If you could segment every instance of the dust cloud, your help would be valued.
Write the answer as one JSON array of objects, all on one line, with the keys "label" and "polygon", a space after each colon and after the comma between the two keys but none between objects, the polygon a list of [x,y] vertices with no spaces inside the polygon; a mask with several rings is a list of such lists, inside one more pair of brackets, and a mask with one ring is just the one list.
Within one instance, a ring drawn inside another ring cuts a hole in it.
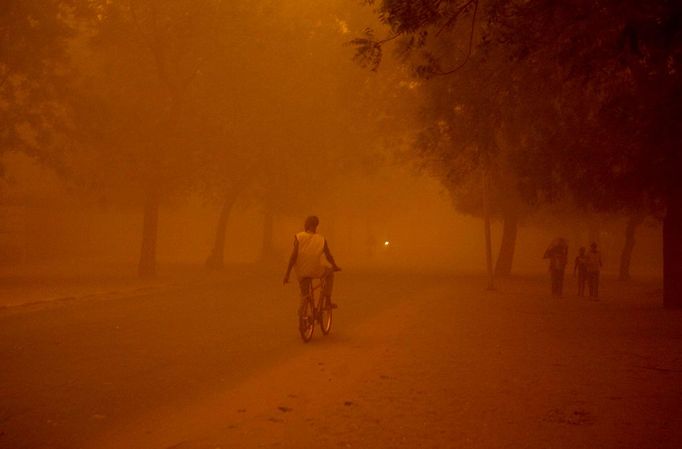
[{"label": "dust cloud", "polygon": [[[4,267],[119,264],[148,277],[167,264],[207,265],[217,269],[225,264],[286,263],[292,239],[307,215],[320,215],[322,232],[347,268],[382,269],[475,273],[485,270],[485,244],[482,217],[483,193],[474,178],[464,190],[432,166],[421,145],[435,84],[413,78],[400,59],[387,56],[377,73],[362,68],[354,61],[351,41],[364,26],[380,27],[370,8],[331,1],[322,6],[293,1],[254,8],[217,2],[204,10],[187,2],[102,4],[87,12],[65,1],[72,32],[64,35],[62,45],[46,46],[45,65],[67,65],[35,91],[37,107],[65,103],[44,126],[25,121],[16,123],[15,141],[9,141],[3,153],[1,257]],[[583,210],[566,202],[546,208],[520,205],[502,198],[492,212],[492,251],[496,259],[509,209],[517,209],[513,234],[507,272],[538,273],[545,269],[541,254],[557,235],[569,239],[571,256],[594,240],[602,243],[606,271],[618,272],[628,214]],[[654,218],[640,227],[631,270],[648,275],[661,274],[661,241]],[[15,89],[22,89],[22,71],[32,69],[18,66]],[[24,100],[13,107],[30,109]],[[67,98],[56,90],[69,88]],[[162,15],[165,27],[154,22]]]},{"label": "dust cloud", "polygon": [[[335,182],[327,186],[331,198],[313,199],[288,211],[283,209],[274,214],[270,235],[264,235],[264,207],[251,191],[236,199],[225,230],[225,263],[230,265],[270,263],[278,262],[285,267],[295,232],[301,231],[306,215],[317,214],[321,220],[319,232],[327,237],[330,247],[347,268],[355,270],[384,270],[391,269],[448,273],[482,273],[485,269],[483,226],[481,218],[457,212],[448,193],[433,177],[415,169],[408,163],[373,168],[370,174],[345,172],[334,174]],[[75,268],[96,265],[134,273],[139,251],[143,218],[136,204],[108,204],[89,191],[87,201],[80,198],[53,172],[20,155],[8,154],[4,164],[8,174],[4,190],[2,247],[4,266],[9,269],[52,266],[57,269],[65,264]],[[158,244],[158,262],[163,270],[166,265],[202,266],[214,245],[216,226],[221,205],[214,197],[191,193],[165,202],[160,210]],[[558,235],[568,237],[571,255],[596,238],[601,242],[607,272],[617,272],[625,235],[626,218],[615,216],[595,217],[601,226],[597,238],[586,222],[578,219],[557,221],[541,216],[520,222],[514,257],[514,272],[521,274],[542,273],[546,268],[541,256],[547,245]],[[632,270],[642,276],[657,276],[662,271],[660,225],[650,220],[639,230]],[[314,186],[294,186],[283,189],[284,202],[309,195]],[[502,238],[503,222],[493,222],[493,244],[498,247]],[[264,240],[270,239],[271,254],[263,254]]]},{"label": "dust cloud", "polygon": [[[562,6],[549,1],[222,0],[4,0],[0,8],[0,335],[0,448],[159,447],[301,447],[313,444],[328,447],[681,447],[680,381],[679,316],[662,308],[682,307],[682,189],[680,185],[680,10],[670,2],[571,2]],[[313,314],[305,279],[322,278],[335,288]],[[316,265],[328,249],[334,256],[319,274],[288,278],[312,252]],[[307,324],[315,333],[307,346],[299,341]],[[321,335],[322,313],[335,323]],[[623,412],[625,403],[642,415]]]}]

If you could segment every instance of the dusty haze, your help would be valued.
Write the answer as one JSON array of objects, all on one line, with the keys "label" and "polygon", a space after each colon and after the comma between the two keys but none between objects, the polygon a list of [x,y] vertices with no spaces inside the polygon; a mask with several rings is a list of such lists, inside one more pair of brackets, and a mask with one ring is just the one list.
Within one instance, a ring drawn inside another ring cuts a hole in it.
[{"label": "dusty haze", "polygon": [[[41,145],[36,139],[43,130],[19,125],[15,149],[31,145],[28,155],[13,150],[11,145],[3,151],[1,260],[4,266],[114,263],[153,276],[157,263],[203,265],[214,247],[224,247],[224,263],[286,262],[292,239],[306,215],[317,214],[333,248],[348,268],[427,270],[446,272],[479,272],[486,269],[481,208],[485,192],[454,186],[424,162],[418,143],[428,117],[434,83],[414,79],[400,61],[389,54],[378,72],[369,71],[353,61],[354,49],[349,43],[367,25],[386,31],[370,9],[354,2],[328,2],[322,6],[298,1],[258,6],[213,4],[204,11],[182,3],[101,5],[96,13],[70,16],[76,31],[53,51],[68,60],[71,117],[47,129],[55,135]],[[560,235],[570,240],[571,257],[594,240],[602,244],[606,271],[617,272],[629,215],[578,207],[568,198],[546,208],[519,206],[516,248],[512,256],[515,273],[539,273],[545,269],[542,254],[551,240]],[[640,227],[631,270],[646,276],[661,274],[661,243],[655,217]],[[493,209],[493,254],[498,252],[505,214]],[[225,202],[224,231],[224,243],[215,241],[220,214]],[[162,14],[165,25],[155,23]]]},{"label": "dusty haze", "polygon": [[[340,181],[328,187],[333,193],[334,204],[314,204],[289,213],[284,211],[276,215],[272,232],[276,260],[284,267],[290,251],[294,234],[302,229],[304,216],[315,213],[321,217],[320,232],[328,238],[331,247],[348,268],[358,270],[380,270],[391,269],[461,273],[481,273],[485,271],[483,227],[480,219],[459,213],[453,207],[448,194],[436,180],[406,164],[375,168],[370,174],[340,174]],[[6,165],[10,178],[4,191],[6,203],[1,207],[5,231],[2,236],[3,264],[8,271],[38,265],[86,267],[93,263],[134,275],[141,238],[142,218],[139,211],[132,206],[104,204],[76,199],[56,176],[23,156],[8,155]],[[202,265],[213,244],[219,204],[216,200],[194,193],[164,204],[160,220],[158,256],[162,272],[166,264]],[[520,225],[513,270],[519,274],[542,273],[547,270],[541,256],[549,242],[558,234],[569,239],[571,256],[577,252],[576,246],[588,246],[590,231],[585,221],[568,219],[561,223],[543,217]],[[227,227],[225,262],[232,264],[251,264],[262,262],[264,210],[257,200],[244,195],[236,203]],[[633,272],[643,276],[659,276],[661,271],[659,224],[651,221],[641,228],[632,265]],[[603,225],[600,235],[606,271],[616,273],[624,238],[625,218],[601,217]],[[304,185],[285,190],[283,194],[294,198],[310,194]],[[501,238],[501,223],[493,223],[493,243],[498,246]]]},{"label": "dusty haze", "polygon": [[[167,449],[252,448],[682,448],[682,320],[682,132],[682,10],[677,2],[462,0],[0,0],[0,449],[151,448]],[[320,218],[319,228],[334,259],[320,267],[325,242],[309,234],[296,237],[311,214]],[[324,286],[288,274],[286,267],[300,269],[302,257],[310,257]]]}]

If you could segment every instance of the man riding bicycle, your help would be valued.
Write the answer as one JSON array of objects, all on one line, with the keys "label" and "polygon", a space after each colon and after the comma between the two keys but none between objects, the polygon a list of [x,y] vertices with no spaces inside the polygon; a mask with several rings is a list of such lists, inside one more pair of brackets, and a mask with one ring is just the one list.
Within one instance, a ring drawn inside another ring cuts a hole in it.
[{"label": "man riding bicycle", "polygon": [[[329,249],[326,239],[316,232],[319,222],[318,216],[308,216],[304,224],[304,231],[297,233],[294,240],[292,252],[284,278],[283,283],[288,284],[291,271],[295,266],[301,294],[301,304],[299,308],[299,315],[301,315],[303,307],[310,290],[310,284],[313,278],[324,280],[324,289],[321,296],[328,298],[331,303],[331,297],[333,285],[334,272],[341,270],[337,265]],[[323,265],[321,258],[323,253],[331,265],[331,267]],[[336,309],[336,304],[332,303],[332,307]]]}]

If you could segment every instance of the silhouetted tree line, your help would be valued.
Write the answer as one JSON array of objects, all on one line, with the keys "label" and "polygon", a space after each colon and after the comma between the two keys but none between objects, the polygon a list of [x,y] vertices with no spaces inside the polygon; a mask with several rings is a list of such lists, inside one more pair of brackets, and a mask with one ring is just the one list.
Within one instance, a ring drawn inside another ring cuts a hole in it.
[{"label": "silhouetted tree line", "polygon": [[306,213],[315,196],[322,196],[340,166],[351,168],[362,143],[366,143],[372,120],[359,119],[352,131],[343,126],[355,111],[345,107],[348,92],[370,92],[372,87],[362,81],[368,77],[359,71],[351,78],[333,69],[338,60],[347,60],[338,18],[325,8],[300,11],[295,1],[278,7],[267,1],[169,0],[161,2],[152,0],[5,0],[0,6],[0,151],[22,151],[59,172],[75,193],[96,196],[98,203],[141,210],[143,222],[138,270],[141,276],[153,276],[157,268],[157,241],[162,207],[176,197],[196,192],[218,204],[214,243],[205,263],[210,269],[224,266],[227,222],[238,196],[262,205],[264,218],[263,259],[272,257],[273,222],[278,214]]},{"label": "silhouetted tree line", "polygon": [[[475,208],[483,215],[497,214],[504,219],[505,231],[515,234],[515,222],[526,210],[568,200],[587,211],[622,213],[630,216],[621,263],[621,277],[628,278],[630,254],[634,243],[634,230],[647,214],[660,218],[663,224],[664,305],[682,307],[682,134],[678,128],[682,120],[682,3],[674,1],[568,0],[367,0],[389,32],[379,37],[371,28],[352,42],[356,47],[355,61],[375,71],[382,61],[386,45],[391,45],[420,82],[429,99],[415,149],[427,168],[439,176],[465,209]],[[504,273],[506,262],[497,268]]]},{"label": "silhouetted tree line", "polygon": [[[459,210],[484,217],[488,237],[491,219],[503,219],[503,239],[495,268],[489,238],[487,256],[490,273],[507,274],[511,269],[518,223],[533,212],[553,210],[546,205],[569,201],[588,211],[627,214],[626,242],[621,261],[621,277],[626,279],[637,225],[650,215],[663,221],[665,305],[682,305],[682,197],[679,124],[682,113],[680,89],[681,7],[678,1],[423,0],[367,0],[390,32],[384,36],[370,29],[354,41],[357,62],[376,71],[381,63],[385,45],[391,45],[413,76],[415,90],[402,88],[405,71],[399,70],[382,85],[363,76],[333,75],[343,54],[336,29],[314,25],[325,9],[294,9],[282,16],[270,2],[215,1],[5,0],[0,7],[0,151],[23,151],[59,172],[79,192],[94,192],[107,202],[140,209],[144,218],[138,271],[145,276],[155,274],[159,210],[166,200],[198,190],[218,203],[216,232],[207,267],[221,267],[224,259],[226,224],[236,198],[247,193],[264,206],[264,253],[271,251],[271,225],[276,215],[303,209],[316,196],[324,196],[329,181],[355,165],[366,165],[368,142],[383,125],[391,133],[407,127],[402,109],[386,105],[386,98],[409,95],[425,100],[412,148],[424,167],[441,179]],[[310,195],[286,196],[286,190],[313,184]],[[291,95],[303,86],[320,86],[309,96]],[[314,130],[300,124],[315,116]],[[306,163],[287,164],[294,157]]]}]

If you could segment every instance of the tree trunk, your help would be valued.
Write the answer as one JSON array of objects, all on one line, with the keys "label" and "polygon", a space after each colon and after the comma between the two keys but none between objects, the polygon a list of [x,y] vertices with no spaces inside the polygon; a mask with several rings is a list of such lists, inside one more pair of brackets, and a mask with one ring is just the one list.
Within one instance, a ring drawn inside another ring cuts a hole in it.
[{"label": "tree trunk", "polygon": [[226,227],[231,211],[236,199],[236,194],[230,193],[225,196],[219,216],[214,243],[212,250],[206,261],[206,268],[210,270],[218,270],[224,268],[224,257],[226,233]]},{"label": "tree trunk", "polygon": [[271,261],[274,257],[273,233],[274,229],[274,214],[272,208],[266,205],[264,213],[263,231],[262,248],[261,259],[264,261]]},{"label": "tree trunk", "polygon": [[158,225],[159,203],[158,196],[154,194],[148,194],[144,207],[144,216],[141,251],[138,269],[139,276],[144,278],[156,276],[156,253],[157,243]]},{"label": "tree trunk", "polygon": [[644,215],[640,213],[632,215],[628,220],[625,231],[625,243],[620,257],[619,280],[624,281],[631,279],[630,271],[631,255],[636,242],[635,238],[636,228],[644,221]]},{"label": "tree trunk", "polygon": [[507,213],[504,218],[503,233],[500,249],[495,268],[495,276],[507,276],[511,274],[517,235],[517,225],[518,221],[516,215],[513,213]]},{"label": "tree trunk", "polygon": [[487,213],[484,218],[485,246],[486,244],[486,264],[488,276],[488,290],[495,290],[494,275],[492,257],[491,225],[490,218]]},{"label": "tree trunk", "polygon": [[664,295],[664,306],[670,308],[682,308],[682,194],[676,192],[668,197],[666,214],[663,223],[663,273]]},{"label": "tree trunk", "polygon": [[492,255],[491,221],[490,216],[489,193],[489,187],[487,175],[485,172],[483,175],[483,198],[484,220],[485,249],[486,253],[486,264],[488,276],[488,290],[495,290],[495,281],[493,268]]}]

